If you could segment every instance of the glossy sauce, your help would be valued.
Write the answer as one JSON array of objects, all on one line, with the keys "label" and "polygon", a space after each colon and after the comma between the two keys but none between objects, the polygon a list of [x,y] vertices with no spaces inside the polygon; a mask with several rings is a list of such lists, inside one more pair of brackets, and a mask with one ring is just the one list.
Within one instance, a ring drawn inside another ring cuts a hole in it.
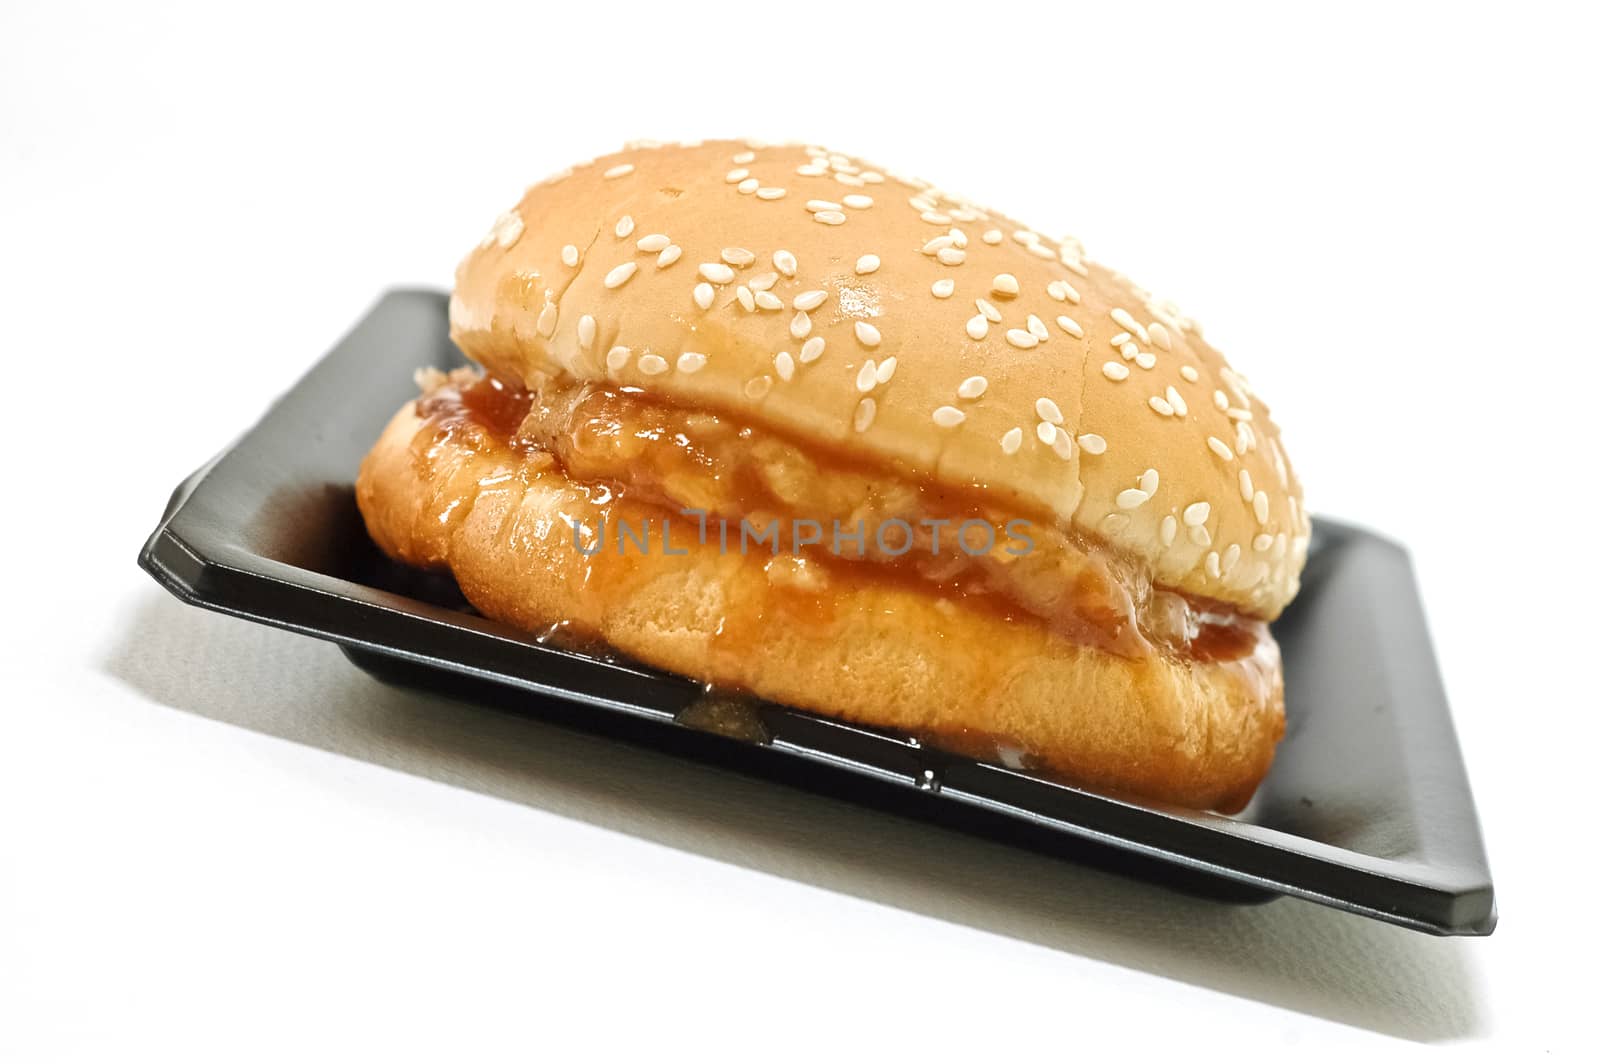
[{"label": "glossy sauce", "polygon": [[[849,527],[860,509],[918,524],[921,518],[950,520],[947,537],[961,520],[977,516],[1001,531],[1009,518],[990,501],[901,474],[882,475],[852,466],[844,455],[808,444],[804,448],[720,416],[645,399],[637,391],[581,385],[535,394],[492,378],[458,371],[418,401],[417,412],[434,431],[419,435],[419,445],[436,455],[450,442],[484,454],[511,447],[533,471],[554,467],[591,503],[634,524],[650,516],[653,536],[669,518],[675,546],[698,534],[693,520],[678,515],[687,506],[708,512],[708,542],[716,543],[718,515],[728,520],[730,541],[737,550],[739,520],[790,520],[799,516],[823,523],[824,547],[833,515]],[[923,593],[933,590],[959,608],[983,610],[1017,622],[1041,619],[1071,640],[1131,658],[1160,653],[1248,667],[1268,640],[1266,625],[1227,606],[1151,585],[1142,568],[1038,515],[1029,519],[1037,557],[1005,558],[1000,550],[970,558],[947,540],[936,555],[925,540],[898,558],[875,550],[870,520],[864,557],[807,546],[792,554],[786,534],[780,554],[767,564],[771,591],[758,602],[729,602],[713,651],[741,656],[771,623],[828,625],[837,597],[818,592],[837,581],[871,580]],[[597,597],[624,591],[636,575],[639,554],[631,545],[619,555],[609,537],[603,564],[589,564],[585,584]],[[897,546],[902,529],[889,534]]]}]

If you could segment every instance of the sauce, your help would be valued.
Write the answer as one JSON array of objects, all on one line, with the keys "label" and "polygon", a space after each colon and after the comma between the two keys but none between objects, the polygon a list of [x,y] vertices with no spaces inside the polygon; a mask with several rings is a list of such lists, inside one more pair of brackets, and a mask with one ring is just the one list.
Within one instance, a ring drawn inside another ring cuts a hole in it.
[{"label": "sauce", "polygon": [[[701,533],[684,509],[704,511],[707,542],[715,544],[724,519],[732,552],[737,553],[741,517],[758,526],[781,521],[780,549],[766,566],[771,591],[757,603],[729,602],[713,648],[715,654],[742,655],[745,641],[774,623],[827,625],[835,597],[820,592],[835,581],[870,581],[924,593],[932,590],[956,607],[988,611],[1015,623],[1038,619],[1074,642],[1132,658],[1160,653],[1209,662],[1249,662],[1268,639],[1266,625],[1229,607],[1153,585],[1143,567],[1038,514],[1027,522],[1034,549],[1023,556],[1007,552],[1003,531],[1016,515],[972,494],[851,465],[844,455],[788,440],[717,415],[647,399],[635,391],[576,384],[537,393],[460,369],[418,401],[417,412],[433,428],[415,443],[431,458],[453,443],[487,456],[510,450],[521,458],[520,477],[553,467],[607,519],[605,558],[592,560],[583,573],[586,590],[599,599],[625,592],[638,576],[640,551],[630,542],[618,547],[615,522],[650,523],[651,551],[661,550],[663,521],[669,521],[675,547]],[[956,526],[968,518],[982,519],[999,533],[991,550],[970,555],[951,543]],[[848,529],[863,519],[869,528],[859,557],[851,545],[842,556],[829,550],[829,524],[836,519]],[[889,530],[891,550],[881,549],[870,529],[896,517],[912,526],[910,548],[898,554],[901,528]],[[795,519],[819,523],[824,543],[794,547],[791,534]],[[947,522],[938,544],[922,520]]]}]

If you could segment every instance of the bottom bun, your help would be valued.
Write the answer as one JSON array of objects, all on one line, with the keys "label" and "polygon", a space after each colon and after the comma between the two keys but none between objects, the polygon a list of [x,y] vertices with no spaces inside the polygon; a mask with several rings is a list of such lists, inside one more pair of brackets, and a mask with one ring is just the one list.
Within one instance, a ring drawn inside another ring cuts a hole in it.
[{"label": "bottom bun", "polygon": [[[1264,777],[1284,727],[1278,647],[1265,635],[1248,658],[1217,662],[1159,654],[1130,659],[1073,642],[1035,618],[951,597],[934,584],[894,575],[869,562],[813,564],[785,555],[720,553],[714,529],[703,545],[693,524],[663,509],[567,479],[548,453],[520,451],[483,433],[439,432],[408,403],[392,420],[360,469],[356,498],[372,538],[389,556],[408,564],[446,568],[479,612],[532,632],[565,622],[575,635],[594,637],[643,663],[832,717],[909,732],[936,746],[996,760],[1077,785],[1180,806],[1237,811]],[[671,518],[670,553],[604,550],[588,557],[574,545],[573,521],[593,531],[602,520],[661,528],[661,518]]]}]

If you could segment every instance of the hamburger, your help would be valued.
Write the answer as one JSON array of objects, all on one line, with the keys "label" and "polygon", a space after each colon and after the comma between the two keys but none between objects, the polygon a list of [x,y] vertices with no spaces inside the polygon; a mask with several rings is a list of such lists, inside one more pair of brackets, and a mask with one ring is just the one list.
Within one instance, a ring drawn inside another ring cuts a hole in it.
[{"label": "hamburger", "polygon": [[1186,316],[1085,255],[1074,239],[1051,240],[988,208],[855,157],[812,146],[713,141],[628,147],[533,185],[459,265],[449,311],[451,334],[474,368],[419,373],[420,396],[397,412],[360,468],[356,497],[371,537],[394,560],[448,571],[479,612],[531,632],[559,625],[642,662],[724,688],[854,722],[912,733],[929,744],[1118,795],[1196,808],[1241,809],[1267,771],[1285,724],[1280,656],[1268,627],[1297,593],[1310,533],[1300,488],[1267,408]]}]

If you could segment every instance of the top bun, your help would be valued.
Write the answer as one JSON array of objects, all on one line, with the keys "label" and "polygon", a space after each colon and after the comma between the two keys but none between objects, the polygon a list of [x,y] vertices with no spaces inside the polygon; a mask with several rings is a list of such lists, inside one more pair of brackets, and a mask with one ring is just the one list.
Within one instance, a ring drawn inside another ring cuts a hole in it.
[{"label": "top bun", "polygon": [[1084,255],[1077,241],[1046,239],[998,213],[856,158],[813,147],[712,140],[690,145],[636,145],[533,185],[459,266],[450,311],[452,335],[465,353],[499,376],[533,385],[554,377],[610,382],[745,420],[904,475],[976,493],[1019,512],[1050,516],[1144,564],[1157,583],[1271,620],[1297,592],[1310,530],[1300,490],[1266,407],[1185,316]]}]

